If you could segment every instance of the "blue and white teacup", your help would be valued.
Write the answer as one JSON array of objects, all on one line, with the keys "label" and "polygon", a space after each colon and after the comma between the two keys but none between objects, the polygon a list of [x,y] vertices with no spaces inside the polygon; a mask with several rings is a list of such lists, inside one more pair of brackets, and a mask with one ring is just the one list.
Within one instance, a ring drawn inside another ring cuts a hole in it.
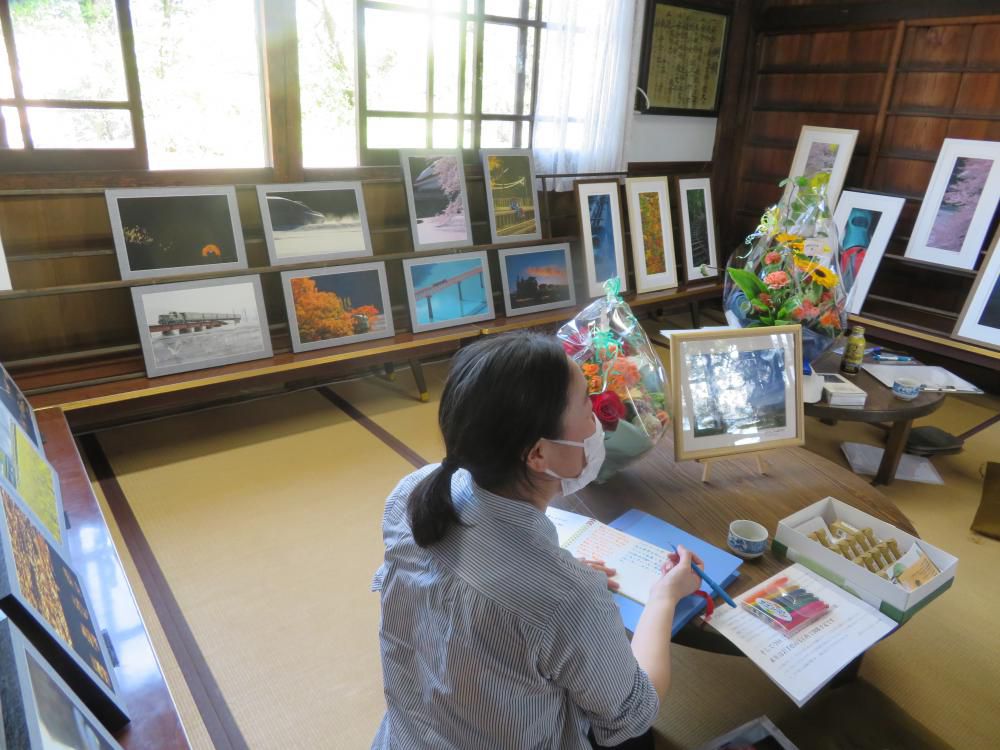
[{"label": "blue and white teacup", "polygon": [[759,557],[767,549],[768,534],[767,529],[760,524],[749,520],[736,520],[730,524],[727,544],[735,554],[743,558],[748,559]]},{"label": "blue and white teacup", "polygon": [[902,377],[895,379],[892,388],[895,397],[900,400],[909,401],[914,399],[918,396],[922,389],[921,383],[915,379]]}]

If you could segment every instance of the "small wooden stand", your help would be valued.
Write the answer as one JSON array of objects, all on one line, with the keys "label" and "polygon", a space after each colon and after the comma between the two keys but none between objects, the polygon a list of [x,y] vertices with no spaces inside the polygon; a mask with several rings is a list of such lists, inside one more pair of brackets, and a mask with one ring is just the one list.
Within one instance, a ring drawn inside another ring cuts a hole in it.
[{"label": "small wooden stand", "polygon": [[[703,465],[702,483],[710,482],[712,465],[716,462],[731,460],[736,456],[731,457],[718,457],[699,459],[697,461]],[[767,472],[767,463],[758,453],[754,457],[757,471],[760,476],[765,476]]]}]

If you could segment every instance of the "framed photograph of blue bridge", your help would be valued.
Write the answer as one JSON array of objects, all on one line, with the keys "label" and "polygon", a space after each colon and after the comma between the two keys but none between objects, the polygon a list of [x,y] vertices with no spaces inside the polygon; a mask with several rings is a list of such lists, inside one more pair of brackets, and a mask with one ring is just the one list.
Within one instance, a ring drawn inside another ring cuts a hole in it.
[{"label": "framed photograph of blue bridge", "polygon": [[621,281],[621,291],[627,288],[619,186],[618,181],[588,180],[577,180],[575,186],[581,228],[580,234],[583,247],[588,297],[595,298],[604,294],[604,282],[617,276]]},{"label": "framed photograph of blue bridge", "polygon": [[427,331],[494,319],[493,297],[487,252],[477,252],[403,260],[403,266],[413,332]]}]

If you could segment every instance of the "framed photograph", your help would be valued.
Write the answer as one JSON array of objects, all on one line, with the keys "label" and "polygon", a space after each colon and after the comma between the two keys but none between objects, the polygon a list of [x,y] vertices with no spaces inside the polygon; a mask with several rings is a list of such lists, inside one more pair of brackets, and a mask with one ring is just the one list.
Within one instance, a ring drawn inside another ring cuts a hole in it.
[{"label": "framed photograph", "polygon": [[538,246],[499,250],[499,257],[505,307],[507,317],[574,306],[576,302],[569,244],[563,243],[558,245]]},{"label": "framed photograph", "polygon": [[282,283],[288,316],[293,351],[299,352],[395,336],[384,262],[374,262],[333,268],[282,272]]},{"label": "framed photograph", "polygon": [[583,248],[588,296],[592,298],[604,295],[603,283],[616,276],[621,280],[621,291],[627,290],[627,277],[624,260],[623,237],[618,181],[599,181],[579,180],[574,183],[581,225],[580,234]]},{"label": "framed photograph", "polygon": [[909,258],[964,269],[974,269],[1000,199],[1000,142],[945,138],[904,255]]},{"label": "framed photograph", "polygon": [[[805,125],[801,130],[789,173],[789,178],[813,175],[822,172],[830,175],[827,191],[828,207],[831,211],[835,210],[844,183],[858,135],[859,130],[833,128]],[[786,196],[791,190],[793,185],[787,185],[785,191]]]},{"label": "framed photograph", "polygon": [[405,190],[408,203],[414,249],[419,251],[463,246],[473,244],[467,191],[461,150],[412,149],[399,151]]},{"label": "framed photograph", "polygon": [[258,275],[224,279],[202,280],[133,288],[132,295],[148,377],[154,377],[231,364],[272,356],[271,339]]},{"label": "framed photograph", "polygon": [[53,750],[57,748],[71,748],[81,750],[121,750],[121,746],[38,651],[8,618],[0,620],[0,671],[5,677],[0,683],[0,698],[6,747],[27,750]]},{"label": "framed photograph", "polygon": [[848,290],[846,309],[848,313],[859,314],[906,200],[901,197],[851,191],[843,191],[833,217],[840,238],[842,250],[840,256],[842,279]]},{"label": "framed photograph", "polygon": [[270,263],[274,265],[338,259],[373,255],[361,182],[318,182],[312,183],[256,186]]},{"label": "framed photograph", "polygon": [[117,189],[105,191],[115,246],[122,279],[146,278],[247,268],[244,243],[234,187],[218,187]]},{"label": "framed photograph", "polygon": [[49,536],[53,544],[61,550],[66,550],[65,518],[58,475],[35,444],[31,441],[7,410],[0,406],[0,485],[5,483],[16,492],[32,513],[39,525]]},{"label": "framed photograph", "polygon": [[492,243],[498,243],[541,239],[538,193],[531,149],[490,149],[481,151],[486,188]]},{"label": "framed photograph", "polygon": [[672,2],[668,0],[650,0],[646,5],[638,84],[641,91],[637,96],[636,109],[642,113],[705,116],[718,116],[730,14],[717,7],[693,2]]},{"label": "framed photograph", "polygon": [[641,293],[676,287],[678,283],[673,236],[668,184],[666,176],[649,178],[626,178],[626,199],[628,208],[635,277],[636,291]]},{"label": "framed photograph", "polygon": [[118,687],[102,631],[94,620],[88,598],[80,580],[60,551],[53,546],[15,494],[0,486],[0,548],[0,607],[88,707],[109,730],[115,731],[129,721],[123,702],[117,697]]},{"label": "framed photograph", "polygon": [[494,319],[493,298],[488,259],[485,250],[480,252],[403,260],[403,266],[413,332],[426,331]]},{"label": "framed photograph", "polygon": [[716,233],[712,201],[710,177],[679,177],[677,181],[677,188],[680,204],[682,234],[684,245],[683,258],[686,283],[692,283],[719,275],[719,267],[716,245]]},{"label": "framed photograph", "polygon": [[13,417],[39,450],[44,450],[34,411],[28,400],[5,368],[0,363],[0,407],[5,408]]},{"label": "framed photograph", "polygon": [[1000,350],[1000,251],[997,246],[1000,241],[1000,229],[993,238],[990,250],[978,274],[972,289],[963,307],[953,333],[954,338],[995,349]]},{"label": "framed photograph", "polygon": [[784,326],[704,331],[697,330],[672,333],[670,350],[675,432],[675,452],[677,460],[699,459],[804,444],[804,417],[801,385],[802,373],[801,326]]}]

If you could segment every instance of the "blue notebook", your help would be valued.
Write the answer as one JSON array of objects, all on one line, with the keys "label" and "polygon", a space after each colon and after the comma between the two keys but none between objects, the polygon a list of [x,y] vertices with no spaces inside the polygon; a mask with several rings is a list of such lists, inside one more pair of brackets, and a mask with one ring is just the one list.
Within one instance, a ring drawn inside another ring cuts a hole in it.
[{"label": "blue notebook", "polygon": [[[665,549],[669,549],[669,544],[682,544],[700,557],[705,563],[704,569],[708,576],[725,588],[737,577],[741,559],[706,542],[658,518],[638,510],[630,510],[609,524],[613,528]],[[673,636],[706,606],[701,596],[689,596],[680,601],[676,609],[672,632]],[[614,599],[620,611],[624,624],[630,631],[634,631],[644,606],[631,599],[615,594]],[[703,582],[701,589],[713,596],[709,586]]]}]

